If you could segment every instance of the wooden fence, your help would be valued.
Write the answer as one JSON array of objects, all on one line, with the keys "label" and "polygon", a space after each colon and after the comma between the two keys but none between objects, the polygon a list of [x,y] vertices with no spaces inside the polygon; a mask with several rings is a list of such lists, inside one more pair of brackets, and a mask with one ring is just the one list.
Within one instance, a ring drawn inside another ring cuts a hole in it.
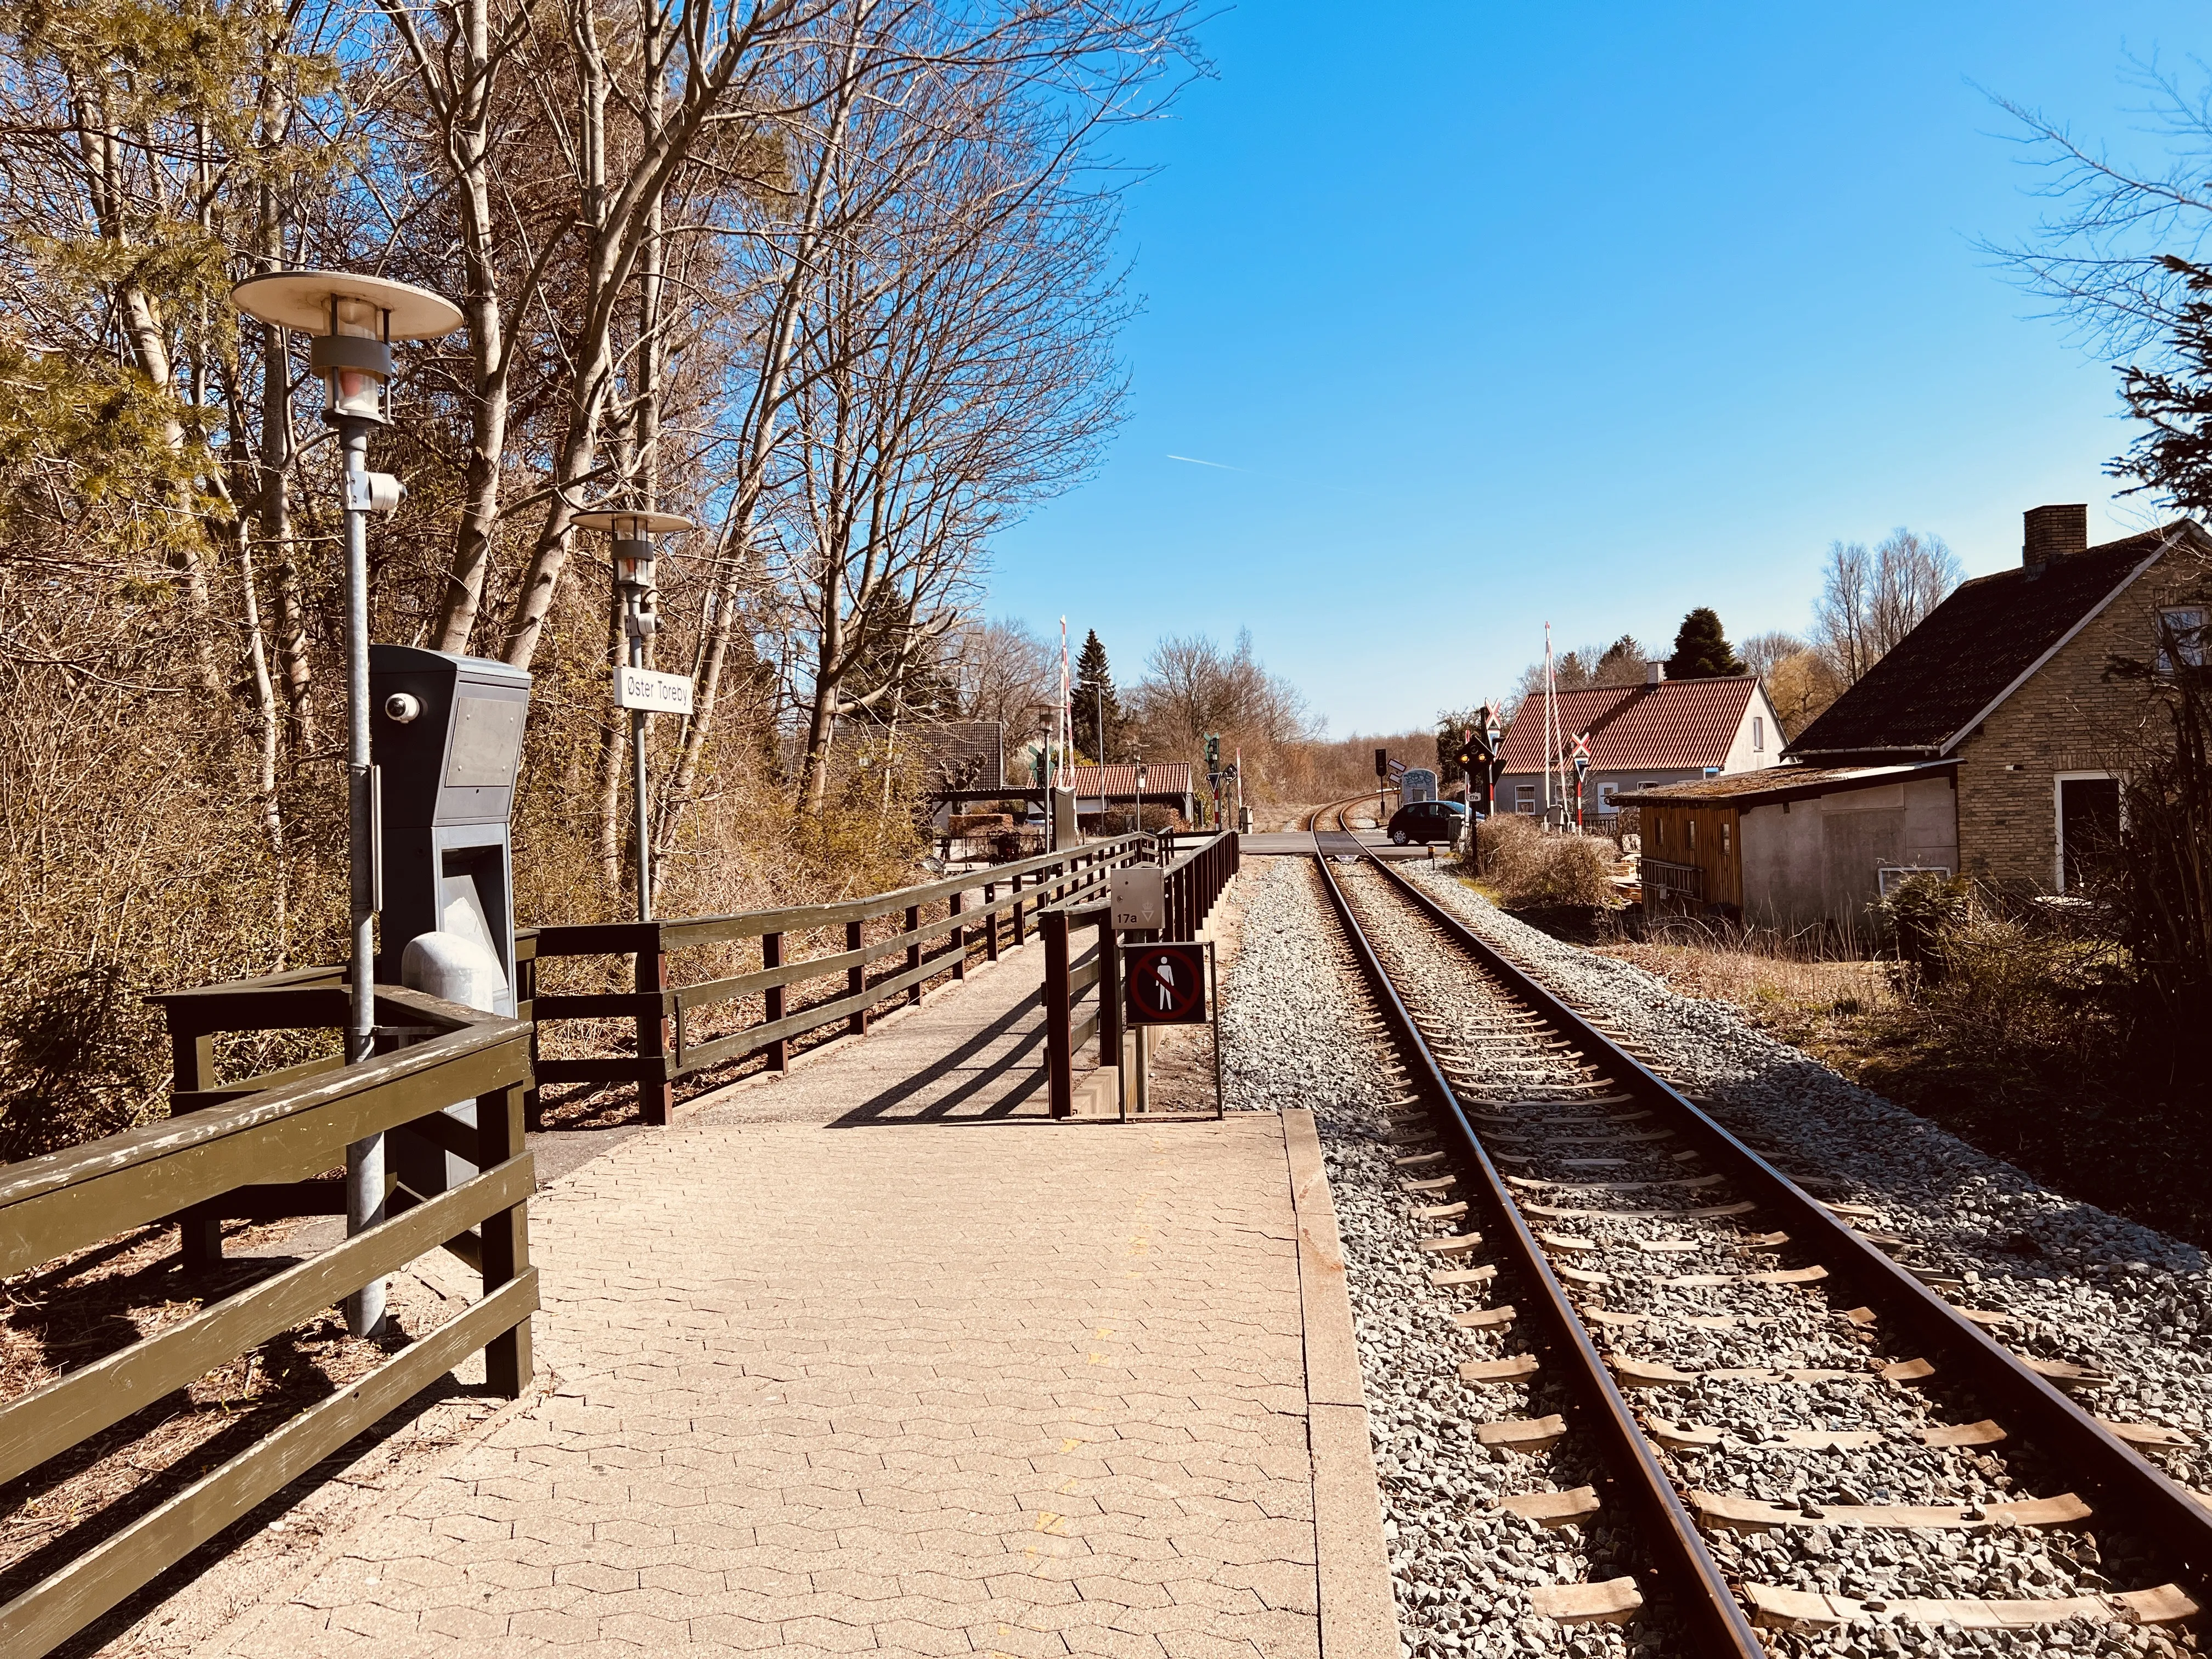
[{"label": "wooden fence", "polygon": [[[530,1317],[538,1304],[536,1273],[527,1263],[526,1208],[534,1176],[524,1143],[524,1093],[531,1083],[528,1026],[406,991],[379,988],[377,1021],[425,1039],[350,1066],[316,1062],[255,1091],[222,1091],[167,1121],[0,1169],[0,1278],[28,1271],[114,1236],[198,1208],[205,1214],[242,1189],[283,1189],[343,1162],[345,1146],[368,1135],[411,1124],[477,1165],[477,1176],[332,1248],[0,1407],[0,1482],[27,1474],[433,1249],[443,1247],[480,1267],[483,1297],[364,1376],[325,1396],[0,1607],[0,1654],[42,1656],[481,1348],[493,1390],[518,1395],[532,1374]],[[343,1025],[346,998],[343,988],[283,977],[192,994],[201,1000],[234,998],[221,1029]],[[478,1126],[469,1132],[441,1109],[474,1100]]]},{"label": "wooden fence", "polygon": [[[1073,1115],[1075,1057],[1095,1035],[1102,1055],[1119,1054],[1123,1036],[1120,944],[1102,898],[1086,893],[1039,915],[1046,955],[1042,994],[1047,1030],[1046,1052],[1050,1114],[1056,1118]],[[1240,842],[1236,831],[1214,835],[1168,866],[1165,874],[1165,924],[1157,937],[1164,940],[1194,940],[1219,896],[1241,867]],[[1095,927],[1098,939],[1092,952],[1079,957],[1073,956],[1073,931]],[[1096,991],[1087,1012],[1078,1012],[1087,994]]]},{"label": "wooden fence", "polygon": [[[648,1124],[665,1124],[678,1078],[761,1052],[772,1071],[787,1066],[793,1039],[832,1025],[863,1034],[872,1011],[891,998],[918,1003],[924,982],[945,972],[963,978],[970,951],[980,939],[987,960],[996,960],[1006,930],[1018,945],[1039,909],[1103,890],[1109,869],[1150,855],[1152,837],[1130,835],[859,900],[721,916],[635,923],[543,927],[532,932],[531,959],[519,963],[518,994],[539,1030],[557,1020],[634,1020],[635,1054],[550,1058],[533,1054],[538,1084],[630,1082],[636,1086],[641,1118]],[[634,957],[636,988],[633,992],[560,994],[539,988],[539,964],[552,957]],[[679,949],[758,939],[760,969],[680,987],[670,985],[670,955]],[[763,1018],[732,1033],[699,1039],[692,1030],[698,1015],[718,1006],[755,995],[763,998]],[[786,960],[786,939],[842,928],[845,950],[803,960]],[[788,1005],[798,988],[825,980],[842,991],[793,1011]],[[870,942],[865,937],[867,922],[900,916],[901,930]],[[970,909],[966,898],[981,888],[981,903]],[[888,960],[891,967],[871,975],[871,965]]]}]

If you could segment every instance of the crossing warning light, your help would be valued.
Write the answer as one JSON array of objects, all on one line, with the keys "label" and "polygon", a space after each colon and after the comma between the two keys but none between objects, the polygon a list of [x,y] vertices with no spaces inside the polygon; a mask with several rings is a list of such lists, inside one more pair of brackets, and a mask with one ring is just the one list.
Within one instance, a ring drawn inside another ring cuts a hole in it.
[{"label": "crossing warning light", "polygon": [[1375,773],[1378,780],[1387,778],[1389,772],[1389,756],[1387,748],[1379,747],[1375,750]]}]

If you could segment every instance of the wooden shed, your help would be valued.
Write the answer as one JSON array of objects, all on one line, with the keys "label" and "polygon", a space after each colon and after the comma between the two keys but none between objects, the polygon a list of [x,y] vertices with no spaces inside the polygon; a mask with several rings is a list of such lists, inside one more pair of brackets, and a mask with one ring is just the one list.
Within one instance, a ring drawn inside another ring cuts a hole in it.
[{"label": "wooden shed", "polygon": [[1937,761],[1866,767],[1816,768],[1795,764],[1627,793],[1621,803],[1638,809],[1642,830],[1642,878],[1646,913],[1716,915],[1755,926],[1798,929],[1818,924],[1855,926],[1890,881],[1922,870],[1950,874],[1956,866],[1955,762]]},{"label": "wooden shed", "polygon": [[1623,800],[1639,808],[1643,852],[1641,865],[1646,908],[1715,909],[1731,917],[1741,915],[1743,895],[1740,809],[1724,801],[1669,800],[1654,793],[1638,793]]}]

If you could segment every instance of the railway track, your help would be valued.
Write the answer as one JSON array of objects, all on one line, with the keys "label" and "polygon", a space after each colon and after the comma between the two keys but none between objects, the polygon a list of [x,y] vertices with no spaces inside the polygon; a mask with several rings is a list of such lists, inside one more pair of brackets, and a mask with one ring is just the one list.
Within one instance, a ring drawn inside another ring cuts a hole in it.
[{"label": "railway track", "polygon": [[[1524,1486],[1498,1507],[1599,1543],[1582,1552],[1586,1578],[1531,1591],[1536,1610],[1569,1625],[1636,1622],[1640,1639],[1696,1656],[1803,1651],[1802,1635],[1881,1625],[1927,1641],[1864,1651],[1966,1651],[1968,1632],[2014,1631],[2037,1652],[2068,1622],[2169,1628],[2193,1617],[2212,1562],[2212,1511],[2146,1460],[2179,1437],[2154,1425],[2100,1422],[2067,1395],[2076,1368],[2026,1359],[2004,1346],[2002,1317],[1954,1304],[1963,1285],[1923,1282],[1869,1207],[1814,1199],[1813,1171],[1791,1177],[1341,830],[1345,811],[1362,796],[1314,811],[1321,873],[1403,1075],[1390,1140],[1432,1285],[1462,1303],[1451,1316],[1469,1345],[1460,1373],[1481,1440]],[[2022,1553],[2071,1564],[2045,1596],[2022,1598],[2002,1589]]]}]

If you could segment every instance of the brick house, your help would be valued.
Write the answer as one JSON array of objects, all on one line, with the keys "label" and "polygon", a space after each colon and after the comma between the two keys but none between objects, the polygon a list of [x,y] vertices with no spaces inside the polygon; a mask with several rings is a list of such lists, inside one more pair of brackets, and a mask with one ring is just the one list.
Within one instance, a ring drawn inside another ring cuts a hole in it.
[{"label": "brick house", "polygon": [[[2025,892],[2061,892],[2078,880],[2081,851],[2118,833],[2126,745],[2142,715],[2140,691],[2105,674],[2110,659],[2159,659],[2160,619],[2180,637],[2184,656],[2203,661],[2212,536],[2188,520],[2090,548],[2085,503],[2029,510],[2021,567],[1966,581],[1788,747],[1789,765],[1756,781],[1714,779],[1638,796],[1646,855],[1659,879],[1645,883],[1648,908],[1684,901],[1779,925],[1856,921],[1893,871],[1933,867]],[[1696,872],[1675,881],[1668,865]]]},{"label": "brick house", "polygon": [[[1772,707],[1754,676],[1668,681],[1659,663],[1651,663],[1643,684],[1581,688],[1556,696],[1562,758],[1570,758],[1576,737],[1587,732],[1591,764],[1583,780],[1585,823],[1601,826],[1617,812],[1616,797],[1683,780],[1747,771],[1775,765],[1782,759],[1782,736]],[[1543,700],[1540,695],[1528,697],[1501,741],[1496,811],[1538,814],[1545,801],[1546,742]],[[1570,769],[1565,783],[1567,811],[1573,811],[1573,775]]]}]

